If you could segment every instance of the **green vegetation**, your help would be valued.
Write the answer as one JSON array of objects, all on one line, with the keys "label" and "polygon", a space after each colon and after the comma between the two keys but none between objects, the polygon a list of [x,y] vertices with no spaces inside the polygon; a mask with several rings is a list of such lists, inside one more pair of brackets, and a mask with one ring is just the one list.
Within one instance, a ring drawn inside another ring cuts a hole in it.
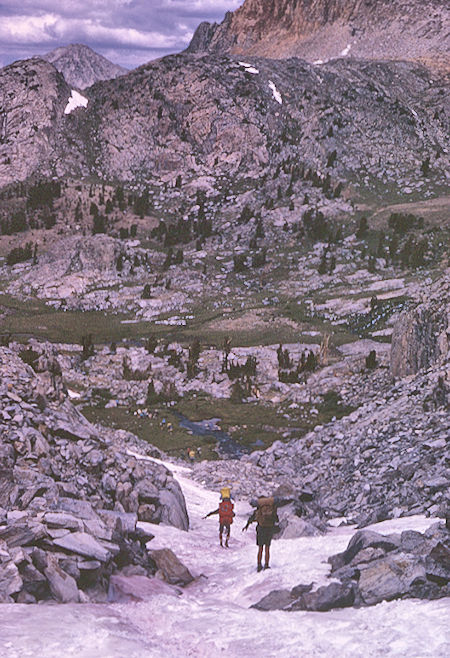
[{"label": "green vegetation", "polygon": [[213,434],[197,436],[180,426],[180,414],[194,422],[217,418],[221,430],[229,434],[232,439],[249,451],[267,448],[276,440],[286,440],[304,435],[317,424],[327,422],[337,413],[344,415],[349,412],[349,408],[338,405],[324,408],[317,414],[312,414],[310,405],[304,405],[289,413],[275,406],[259,402],[243,404],[235,403],[228,399],[214,399],[202,394],[183,398],[173,407],[158,403],[148,409],[148,415],[140,415],[136,408],[128,407],[105,408],[105,403],[111,398],[107,390],[96,390],[94,397],[95,405],[83,407],[82,412],[90,422],[102,424],[107,427],[129,431],[172,456],[186,458],[188,448],[200,448],[201,459],[217,459],[216,445],[217,441]]},{"label": "green vegetation", "polygon": [[216,441],[212,436],[195,437],[179,425],[179,421],[172,409],[161,406],[151,410],[149,416],[140,416],[134,413],[134,409],[122,407],[108,408],[104,407],[105,396],[103,394],[103,402],[99,399],[99,405],[82,408],[82,413],[90,422],[99,424],[116,429],[123,429],[154,445],[169,455],[176,457],[186,458],[188,449],[192,447],[201,448],[201,459],[218,459],[215,449]]},{"label": "green vegetation", "polygon": [[14,248],[8,253],[6,261],[8,265],[12,266],[12,265],[29,260],[33,257],[33,246],[31,242],[27,242],[24,247],[18,247]]},{"label": "green vegetation", "polygon": [[347,321],[348,328],[360,337],[365,337],[370,335],[372,331],[378,329],[395,313],[405,310],[408,306],[409,301],[407,297],[403,296],[388,299],[378,300],[375,295],[371,300],[371,306],[368,313],[357,313],[350,316]]},{"label": "green vegetation", "polygon": [[322,395],[322,402],[319,404],[318,409],[320,417],[324,423],[329,422],[334,418],[339,419],[349,414],[355,410],[355,408],[348,405],[344,405],[340,394],[337,391],[331,390]]},{"label": "green vegetation", "polygon": [[149,331],[148,323],[124,324],[120,322],[128,317],[124,314],[111,315],[103,312],[93,311],[84,312],[55,310],[39,300],[32,299],[25,301],[16,300],[6,295],[0,295],[0,304],[8,309],[9,313],[2,323],[2,331],[11,333],[14,338],[18,339],[31,336],[44,340],[79,344],[82,335],[93,334],[94,342],[103,343],[117,342],[147,335]]}]

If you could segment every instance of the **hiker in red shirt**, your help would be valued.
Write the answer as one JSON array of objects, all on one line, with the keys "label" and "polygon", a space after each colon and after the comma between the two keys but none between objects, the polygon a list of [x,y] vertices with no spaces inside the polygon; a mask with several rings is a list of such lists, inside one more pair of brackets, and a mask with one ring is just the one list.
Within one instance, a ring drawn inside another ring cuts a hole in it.
[{"label": "hiker in red shirt", "polygon": [[217,509],[209,513],[203,517],[205,519],[212,515],[219,514],[219,534],[220,546],[223,546],[223,536],[224,530],[226,535],[225,542],[225,547],[229,546],[230,531],[232,522],[235,515],[234,510],[234,505],[231,499],[231,492],[230,487],[223,487],[221,490],[221,500]]}]

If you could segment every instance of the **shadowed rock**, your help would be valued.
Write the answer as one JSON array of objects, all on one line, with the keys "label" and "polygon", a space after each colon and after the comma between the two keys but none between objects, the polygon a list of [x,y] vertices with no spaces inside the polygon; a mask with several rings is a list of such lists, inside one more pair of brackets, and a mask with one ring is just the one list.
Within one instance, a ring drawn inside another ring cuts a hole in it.
[{"label": "shadowed rock", "polygon": [[54,65],[56,69],[62,73],[67,83],[78,89],[83,89],[99,81],[117,77],[127,72],[124,68],[113,63],[87,46],[82,44],[70,44],[69,46],[59,47],[44,55],[43,58]]},{"label": "shadowed rock", "polygon": [[399,597],[407,593],[412,584],[419,579],[425,581],[425,568],[414,558],[405,554],[394,555],[390,555],[375,561],[368,565],[360,567],[360,577],[358,585],[361,596],[365,604],[369,605],[373,605],[384,600],[388,601]]},{"label": "shadowed rock", "polygon": [[372,531],[365,530],[356,532],[353,536],[348,545],[346,550],[342,553],[331,557],[328,560],[332,566],[332,571],[340,568],[350,563],[360,551],[369,547],[376,548],[380,548],[386,551],[395,550],[400,544],[400,537],[393,536],[387,537]]},{"label": "shadowed rock", "polygon": [[56,600],[65,603],[79,601],[79,593],[75,579],[60,568],[55,558],[51,558],[49,561],[49,565],[45,570],[45,575],[48,580],[52,594]]},{"label": "shadowed rock", "polygon": [[4,563],[0,562],[0,602],[11,602],[14,600],[10,597],[22,590],[23,582],[16,565],[11,561]]},{"label": "shadowed rock", "polygon": [[27,525],[18,523],[4,527],[0,527],[0,540],[4,540],[10,549],[16,546],[25,546],[37,543],[48,535],[44,525],[37,523]]},{"label": "shadowed rock", "polygon": [[159,501],[161,506],[160,519],[162,523],[173,526],[186,531],[189,529],[189,525],[184,498],[178,485],[173,481],[171,489],[162,489],[159,493]]},{"label": "shadowed rock", "polygon": [[290,610],[307,610],[324,612],[336,608],[348,607],[352,605],[355,599],[354,589],[352,584],[333,583],[329,585],[321,587],[315,591],[304,594],[295,602],[291,605]]},{"label": "shadowed rock", "polygon": [[264,611],[286,609],[292,604],[295,599],[294,598],[289,590],[274,590],[264,597],[257,603],[251,606],[253,608]]},{"label": "shadowed rock", "polygon": [[450,595],[450,543],[449,534],[444,525],[437,523],[424,534],[412,531],[406,531],[399,535],[384,536],[370,531],[358,531],[351,539],[346,551],[328,559],[333,566],[333,578],[339,578],[341,582],[333,582],[312,592],[312,585],[300,585],[290,590],[274,590],[253,606],[260,610],[300,610],[323,611],[355,605],[371,605],[399,598],[411,598],[434,599]]},{"label": "shadowed rock", "polygon": [[172,551],[166,547],[165,549],[153,550],[149,551],[150,558],[155,562],[158,569],[167,583],[174,585],[178,585],[185,586],[194,580],[193,576]]}]

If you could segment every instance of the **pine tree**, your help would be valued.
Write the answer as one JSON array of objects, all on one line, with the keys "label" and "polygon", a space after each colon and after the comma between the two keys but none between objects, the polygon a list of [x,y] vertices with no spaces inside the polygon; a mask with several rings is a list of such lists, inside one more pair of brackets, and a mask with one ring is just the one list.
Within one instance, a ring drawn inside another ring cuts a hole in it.
[{"label": "pine tree", "polygon": [[328,268],[327,261],[327,254],[325,250],[322,253],[320,262],[318,268],[318,273],[322,275],[326,274]]},{"label": "pine tree", "polygon": [[334,150],[328,155],[327,164],[327,168],[333,167],[337,157],[337,152],[338,151]]},{"label": "pine tree", "polygon": [[360,218],[358,228],[356,232],[356,237],[359,239],[364,238],[367,233],[368,229],[368,223],[367,218],[364,216]]},{"label": "pine tree", "polygon": [[151,297],[151,288],[150,284],[145,284],[141,297],[143,299],[150,299]]},{"label": "pine tree", "polygon": [[378,363],[376,357],[376,352],[375,350],[371,350],[369,354],[366,358],[365,360],[365,364],[367,369],[374,369],[377,367]]},{"label": "pine tree", "polygon": [[166,258],[163,264],[163,270],[168,270],[169,268],[172,264],[173,260],[173,251],[172,247],[169,247],[168,252],[167,250]]},{"label": "pine tree", "polygon": [[377,272],[376,271],[376,257],[370,254],[368,260],[368,267],[367,265],[368,272],[373,273]]}]

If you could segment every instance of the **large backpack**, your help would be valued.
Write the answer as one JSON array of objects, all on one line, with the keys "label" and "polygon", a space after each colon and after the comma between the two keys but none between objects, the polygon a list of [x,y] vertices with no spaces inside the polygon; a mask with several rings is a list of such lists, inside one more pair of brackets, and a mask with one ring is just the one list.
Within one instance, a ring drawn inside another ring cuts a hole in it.
[{"label": "large backpack", "polygon": [[233,512],[234,506],[230,499],[226,500],[222,500],[219,504],[219,522],[222,524],[230,524],[233,522],[234,510]]},{"label": "large backpack", "polygon": [[255,518],[259,526],[266,527],[273,527],[275,523],[276,517],[276,513],[274,499],[273,497],[267,498],[262,497],[258,499],[258,505]]}]

